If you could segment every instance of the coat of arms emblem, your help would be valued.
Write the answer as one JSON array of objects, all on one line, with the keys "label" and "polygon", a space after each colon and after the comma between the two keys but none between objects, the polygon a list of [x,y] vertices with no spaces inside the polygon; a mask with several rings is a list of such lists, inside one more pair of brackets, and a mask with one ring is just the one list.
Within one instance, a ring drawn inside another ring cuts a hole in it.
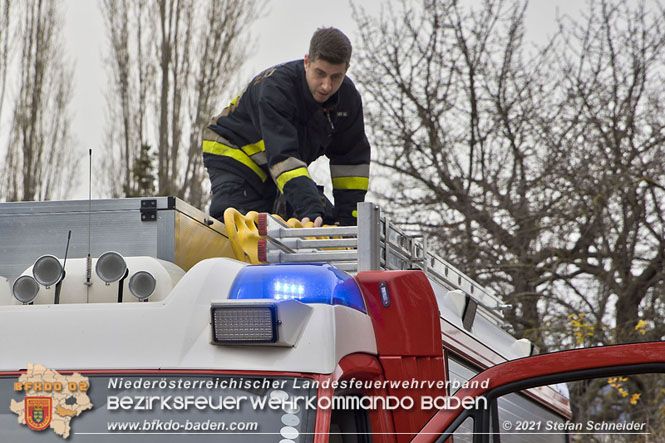
[{"label": "coat of arms emblem", "polygon": [[28,427],[34,430],[39,431],[46,429],[50,424],[52,416],[52,397],[25,397],[24,402],[26,412],[25,417],[26,423]]}]

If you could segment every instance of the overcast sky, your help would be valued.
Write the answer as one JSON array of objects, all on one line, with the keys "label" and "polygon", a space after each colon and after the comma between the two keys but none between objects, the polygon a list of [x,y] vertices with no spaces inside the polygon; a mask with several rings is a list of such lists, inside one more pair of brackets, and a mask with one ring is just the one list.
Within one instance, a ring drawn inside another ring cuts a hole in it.
[{"label": "overcast sky", "polygon": [[[96,0],[66,0],[65,27],[65,42],[68,56],[75,60],[75,89],[72,107],[74,118],[72,132],[76,136],[77,142],[75,148],[82,160],[82,184],[72,197],[77,198],[87,198],[87,149],[91,147],[93,152],[102,152],[106,104],[103,93],[107,82],[102,61],[107,49],[105,30]],[[351,15],[351,8],[346,0],[269,0],[262,18],[255,22],[251,30],[252,35],[256,37],[256,52],[248,58],[242,74],[248,81],[253,74],[265,68],[284,61],[300,58],[307,52],[309,39],[314,30],[321,26],[336,26],[348,34],[352,42],[356,41],[356,27]],[[564,13],[575,13],[581,2],[577,0],[533,0],[529,6],[527,18],[527,38],[542,41],[555,30],[554,20],[557,9]],[[382,0],[362,0],[361,4],[371,14],[378,14]],[[97,194],[93,185],[93,198],[107,196]],[[348,74],[353,78],[353,65]]]}]

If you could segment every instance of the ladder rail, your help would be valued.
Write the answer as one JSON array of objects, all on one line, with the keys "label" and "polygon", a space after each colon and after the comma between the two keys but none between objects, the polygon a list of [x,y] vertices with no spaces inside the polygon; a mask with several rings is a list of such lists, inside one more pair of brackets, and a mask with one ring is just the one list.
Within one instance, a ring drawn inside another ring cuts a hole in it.
[{"label": "ladder rail", "polygon": [[266,253],[267,263],[289,263],[328,262],[348,272],[356,272],[378,270],[397,270],[420,269],[441,286],[449,290],[460,290],[477,302],[480,307],[497,321],[504,322],[502,311],[507,307],[501,299],[459,270],[442,258],[428,250],[426,236],[409,235],[390,221],[388,217],[381,217],[378,205],[367,203],[358,203],[358,226],[311,228],[291,228],[281,221],[268,216],[265,232],[267,252]]}]

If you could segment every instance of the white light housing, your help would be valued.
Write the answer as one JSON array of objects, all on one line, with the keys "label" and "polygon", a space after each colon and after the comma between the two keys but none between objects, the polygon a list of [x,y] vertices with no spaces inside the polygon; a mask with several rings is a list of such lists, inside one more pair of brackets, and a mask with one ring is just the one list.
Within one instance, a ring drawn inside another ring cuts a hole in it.
[{"label": "white light housing", "polygon": [[100,279],[108,284],[119,280],[126,276],[127,270],[127,265],[122,255],[114,251],[108,251],[101,255],[96,262],[95,270]]},{"label": "white light housing", "polygon": [[37,281],[32,277],[27,275],[23,275],[16,279],[12,287],[12,292],[15,298],[20,302],[24,304],[27,304],[31,302],[37,297],[39,290],[39,285]]},{"label": "white light housing", "polygon": [[139,271],[132,275],[129,281],[129,289],[134,296],[140,300],[145,300],[152,295],[156,287],[156,280],[151,273],[144,271]]},{"label": "white light housing", "polygon": [[32,272],[35,280],[40,284],[47,287],[57,284],[61,279],[63,275],[63,268],[58,258],[52,255],[44,255],[37,259],[34,264]]}]

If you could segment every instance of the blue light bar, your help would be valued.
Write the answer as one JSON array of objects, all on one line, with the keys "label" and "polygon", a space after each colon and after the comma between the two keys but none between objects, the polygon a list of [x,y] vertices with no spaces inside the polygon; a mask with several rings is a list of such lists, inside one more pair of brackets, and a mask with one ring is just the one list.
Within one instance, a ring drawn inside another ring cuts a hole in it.
[{"label": "blue light bar", "polygon": [[242,269],[237,276],[230,290],[229,299],[252,299],[297,300],[304,303],[318,303],[347,306],[366,313],[365,303],[358,285],[350,275],[328,264],[289,264],[249,265]]}]

